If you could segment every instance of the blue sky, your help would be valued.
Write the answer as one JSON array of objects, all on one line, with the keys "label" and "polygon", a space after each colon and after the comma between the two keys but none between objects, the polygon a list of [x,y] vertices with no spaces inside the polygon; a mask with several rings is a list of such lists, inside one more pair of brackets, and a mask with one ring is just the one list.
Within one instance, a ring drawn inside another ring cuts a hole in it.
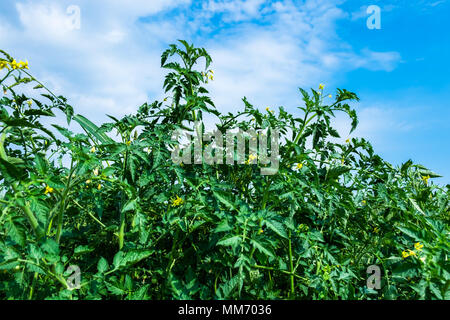
[{"label": "blue sky", "polygon": [[[345,88],[358,94],[362,101],[356,105],[361,126],[351,135],[370,139],[379,154],[392,163],[399,164],[410,158],[445,176],[435,181],[441,184],[450,183],[450,169],[448,165],[450,156],[450,79],[450,28],[447,22],[450,11],[450,0],[346,1],[342,0],[288,1],[240,0],[155,0],[151,1],[65,0],[16,1],[2,0],[0,4],[0,47],[20,59],[28,59],[32,73],[59,94],[67,96],[76,110],[98,122],[106,120],[105,114],[119,116],[133,112],[144,102],[163,98],[162,85],[164,71],[160,69],[160,55],[167,45],[179,39],[185,39],[208,49],[213,58],[214,80],[208,88],[219,110],[226,112],[242,108],[241,98],[245,96],[258,108],[283,106],[293,113],[301,102],[297,87],[309,88],[324,83],[330,94],[337,88]],[[369,30],[365,24],[369,16],[365,11],[370,4],[381,8],[381,30]],[[79,30],[68,27],[69,16],[66,11],[70,5],[79,6],[81,15]],[[335,124],[346,140],[349,124],[346,119],[338,117]]]}]

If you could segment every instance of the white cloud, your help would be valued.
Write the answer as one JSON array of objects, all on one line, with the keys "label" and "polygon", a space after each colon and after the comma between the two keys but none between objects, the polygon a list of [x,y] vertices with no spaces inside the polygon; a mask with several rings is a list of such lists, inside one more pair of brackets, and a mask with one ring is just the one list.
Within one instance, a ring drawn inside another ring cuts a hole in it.
[{"label": "white cloud", "polygon": [[[213,67],[216,73],[216,80],[209,85],[213,99],[222,111],[235,110],[242,107],[241,97],[246,96],[257,106],[297,106],[299,99],[297,86],[315,86],[322,82],[332,85],[334,75],[339,72],[362,68],[390,71],[395,68],[401,57],[395,52],[377,52],[366,49],[357,53],[336,34],[336,22],[349,16],[337,6],[341,1],[324,0],[316,1],[308,0],[299,4],[293,1],[234,0],[220,1],[208,1],[202,6],[203,10],[185,9],[190,0],[173,0],[135,1],[131,4],[124,0],[36,1],[18,1],[16,5],[18,25],[7,19],[0,21],[0,36],[4,47],[19,58],[29,58],[32,73],[48,83],[58,94],[67,95],[77,111],[100,121],[105,119],[104,114],[108,113],[118,116],[134,111],[143,102],[161,97],[164,71],[159,68],[161,53],[169,43],[179,39],[191,39],[208,49],[214,60]],[[67,17],[66,8],[73,4],[79,5],[81,10],[81,30],[71,30],[66,26]],[[146,17],[145,22],[136,22],[141,17]],[[169,11],[176,7],[181,9],[173,13]]]},{"label": "white cloud", "polygon": [[361,55],[354,60],[353,66],[356,70],[356,68],[365,68],[373,71],[377,71],[381,70],[386,71],[391,71],[395,69],[397,65],[401,62],[401,55],[397,52],[378,52],[372,51],[366,48],[362,50]]},{"label": "white cloud", "polygon": [[261,13],[260,8],[264,4],[265,0],[210,0],[203,5],[203,10],[208,11],[211,13],[225,13],[226,15],[224,19],[226,21],[231,21],[235,22],[260,17]]},{"label": "white cloud", "polygon": [[370,141],[378,152],[394,151],[399,145],[395,145],[402,137],[406,137],[413,132],[428,130],[431,124],[422,122],[423,104],[417,101],[412,103],[406,99],[397,97],[395,101],[391,98],[379,97],[371,97],[371,100],[367,99],[360,102],[352,104],[357,112],[359,123],[355,131],[348,135],[351,128],[351,121],[347,115],[341,112],[336,114],[336,118],[332,125],[341,135],[341,139],[336,139],[342,142],[350,137],[357,137],[364,138]]},{"label": "white cloud", "polygon": [[433,7],[437,6],[446,2],[446,0],[441,0],[439,1],[438,1],[428,4]]}]

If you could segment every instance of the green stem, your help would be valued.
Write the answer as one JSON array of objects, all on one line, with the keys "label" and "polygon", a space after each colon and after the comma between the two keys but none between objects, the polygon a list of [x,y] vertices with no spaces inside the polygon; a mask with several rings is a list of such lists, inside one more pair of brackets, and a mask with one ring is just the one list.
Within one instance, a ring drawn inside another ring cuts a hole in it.
[{"label": "green stem", "polygon": [[289,254],[290,270],[291,276],[290,274],[291,291],[291,295],[293,296],[295,291],[295,287],[294,272],[293,260],[292,249],[291,231],[289,229]]},{"label": "green stem", "polygon": [[38,264],[32,261],[21,259],[16,260],[19,262],[22,262],[34,265],[42,269],[48,274],[56,279],[61,284],[62,284],[65,289],[69,288],[68,284],[67,283],[64,278],[58,275],[57,276],[55,265],[52,266],[52,271],[47,270],[44,266]]},{"label": "green stem", "polygon": [[259,265],[253,265],[254,268],[262,269],[266,270],[275,271],[285,274],[289,275],[293,275],[296,278],[300,279],[305,282],[308,282],[308,279],[300,276],[296,274],[293,274],[287,271],[283,270],[276,269],[272,267],[263,266]]},{"label": "green stem", "polygon": [[119,250],[121,250],[122,249],[124,245],[124,241],[125,225],[125,216],[124,212],[121,212],[120,217],[121,225],[120,223],[119,236]]},{"label": "green stem", "polygon": [[[264,210],[265,210],[267,204],[268,190],[272,182],[272,180],[269,180],[264,191],[262,203],[261,209]],[[250,259],[252,258],[256,249],[253,247],[251,252],[250,255]],[[260,219],[259,224],[259,230],[261,230],[263,222],[263,219]]]},{"label": "green stem", "polygon": [[56,237],[55,241],[59,244],[61,237],[62,233],[63,221],[64,211],[66,207],[66,199],[69,192],[70,188],[71,181],[74,169],[73,163],[73,159],[72,157],[68,179],[64,193],[60,202],[60,211],[58,216]]},{"label": "green stem", "polygon": [[[19,203],[19,207],[21,208],[29,222],[29,223],[38,239],[42,238],[45,234],[44,230],[43,230],[39,224],[37,219],[29,207],[25,204],[26,205],[20,205]],[[11,186],[15,194],[17,194],[17,191],[13,184]]]},{"label": "green stem", "polygon": [[[121,199],[122,197],[122,199],[120,215],[120,219],[119,240],[119,250],[123,249],[124,244],[125,228],[125,221],[126,215],[125,217],[125,212],[123,212],[124,200],[124,192],[122,191]],[[128,149],[125,154],[124,162],[123,167],[122,180],[126,180],[126,169],[128,157]]]},{"label": "green stem", "polygon": [[35,282],[37,278],[38,273],[36,272],[35,272],[33,277],[31,287],[30,285],[30,290],[28,298],[28,300],[32,300],[32,297],[33,295]]},{"label": "green stem", "polygon": [[316,113],[308,119],[303,125],[297,136],[294,141],[294,144],[297,144],[301,137],[304,130],[311,120],[312,121],[317,115],[317,113]]},{"label": "green stem", "polygon": [[38,239],[42,238],[45,234],[44,235],[44,231],[40,226],[36,218],[29,207],[27,206],[21,206],[21,208],[24,212]]}]

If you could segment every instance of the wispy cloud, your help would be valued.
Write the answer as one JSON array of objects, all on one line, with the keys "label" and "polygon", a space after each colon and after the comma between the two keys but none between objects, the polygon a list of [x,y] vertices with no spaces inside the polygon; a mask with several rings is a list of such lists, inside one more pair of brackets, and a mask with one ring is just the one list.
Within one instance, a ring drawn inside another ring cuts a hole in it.
[{"label": "wispy cloud", "polygon": [[0,23],[0,33],[3,45],[13,53],[29,59],[34,73],[48,81],[58,93],[67,95],[78,111],[102,121],[105,113],[119,115],[132,112],[139,105],[148,100],[162,97],[161,86],[164,71],[159,68],[159,55],[168,44],[178,39],[187,39],[207,47],[213,56],[216,81],[209,87],[220,110],[234,110],[242,106],[241,99],[245,95],[258,106],[293,105],[298,98],[297,86],[315,86],[320,82],[331,83],[335,73],[361,68],[390,71],[395,68],[400,59],[399,52],[378,52],[366,49],[358,53],[340,39],[336,31],[336,23],[349,15],[338,7],[339,1],[307,1],[300,3],[293,1],[275,2],[259,0],[243,1],[204,1],[199,5],[186,0],[135,1],[131,7],[126,1],[77,1],[81,9],[81,30],[67,28],[67,8],[72,1],[15,1],[16,17],[4,19]]}]

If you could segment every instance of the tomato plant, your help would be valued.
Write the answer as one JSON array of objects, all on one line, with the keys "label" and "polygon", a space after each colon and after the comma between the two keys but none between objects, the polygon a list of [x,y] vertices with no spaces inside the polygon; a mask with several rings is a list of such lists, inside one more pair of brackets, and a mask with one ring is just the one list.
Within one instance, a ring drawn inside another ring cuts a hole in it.
[{"label": "tomato plant", "polygon": [[[339,88],[333,98],[324,98],[324,88],[298,91],[303,103],[294,115],[283,109],[261,111],[244,98],[244,109],[236,114],[218,112],[206,88],[214,73],[209,68],[213,61],[206,50],[181,41],[162,53],[161,66],[168,71],[163,86],[168,98],[139,106],[137,112],[98,126],[82,115],[76,114],[66,98],[54,94],[30,74],[27,62],[18,62],[1,50],[0,75],[3,96],[0,101],[0,299],[449,299],[449,185],[442,187],[431,182],[439,175],[410,160],[397,168],[381,158],[365,138],[353,138],[343,143],[334,142],[341,134],[332,126],[335,113],[342,112],[350,116],[353,131],[358,123],[357,113],[351,105],[358,100],[357,94]],[[171,151],[177,143],[170,133],[180,128],[195,133],[204,129],[200,123],[206,113],[217,117],[216,126],[222,133],[229,129],[256,130],[269,134],[275,130],[281,132],[278,171],[272,175],[261,175],[260,164],[176,164],[171,159]],[[368,289],[366,269],[372,265],[380,266],[381,272],[380,289]],[[69,266],[79,267],[80,284],[71,287]],[[67,126],[50,124],[52,117],[66,117]],[[23,92],[30,92],[30,85],[36,93],[32,99]]]}]

